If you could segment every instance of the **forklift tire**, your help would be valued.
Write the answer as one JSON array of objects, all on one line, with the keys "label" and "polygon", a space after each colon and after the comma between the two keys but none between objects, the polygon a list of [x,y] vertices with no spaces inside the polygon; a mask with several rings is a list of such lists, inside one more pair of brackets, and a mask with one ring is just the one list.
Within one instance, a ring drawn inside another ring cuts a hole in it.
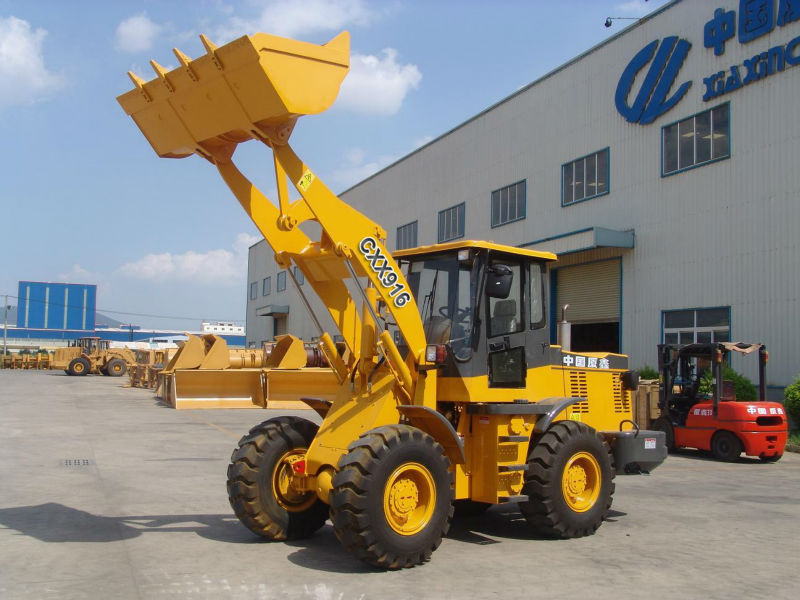
[{"label": "forklift tire", "polygon": [[713,436],[711,442],[711,452],[716,459],[727,462],[733,462],[737,461],[743,449],[742,443],[736,435],[728,431],[718,431]]},{"label": "forklift tire", "polygon": [[675,451],[675,437],[673,425],[667,417],[661,416],[652,422],[651,428],[656,431],[660,431],[665,433],[665,442],[667,450],[671,453]]},{"label": "forklift tire", "polygon": [[83,376],[89,373],[91,367],[88,360],[82,357],[77,357],[70,362],[68,369],[68,373],[73,376]]},{"label": "forklift tire", "polygon": [[595,430],[582,423],[571,421],[561,421],[552,425],[546,432],[535,439],[529,452],[526,480],[522,493],[528,496],[528,501],[519,503],[521,512],[538,533],[547,537],[562,539],[580,537],[593,534],[607,515],[612,503],[615,471],[610,447]]},{"label": "forklift tire", "polygon": [[456,500],[454,504],[454,517],[458,518],[463,517],[474,517],[483,514],[488,508],[492,506],[491,504],[483,502],[479,502],[467,499],[460,500]]},{"label": "forklift tire", "polygon": [[112,358],[107,364],[105,370],[106,375],[113,377],[117,377],[121,376],[125,374],[127,370],[127,365],[124,360],[117,358]]},{"label": "forklift tire", "polygon": [[453,516],[454,477],[442,446],[429,435],[409,425],[391,425],[377,428],[363,435],[349,447],[349,451],[339,461],[339,470],[332,480],[331,503],[331,520],[337,537],[347,550],[370,565],[385,569],[397,569],[415,566],[428,560],[448,531]]},{"label": "forklift tire", "polygon": [[227,485],[229,500],[236,515],[245,526],[257,535],[274,540],[289,540],[307,538],[323,526],[328,516],[328,507],[312,492],[300,493],[290,488],[289,481],[293,461],[302,458],[317,432],[318,426],[308,420],[297,417],[284,416],[268,420],[254,427],[238,442],[238,447],[232,454],[227,473]]}]

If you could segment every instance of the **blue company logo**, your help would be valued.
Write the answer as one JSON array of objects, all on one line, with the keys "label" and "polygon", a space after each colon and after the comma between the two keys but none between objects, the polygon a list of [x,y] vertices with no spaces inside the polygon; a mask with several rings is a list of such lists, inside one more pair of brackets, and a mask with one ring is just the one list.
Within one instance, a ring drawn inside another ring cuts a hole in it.
[{"label": "blue company logo", "polygon": [[[669,99],[667,95],[674,83],[691,47],[691,43],[676,36],[663,38],[659,47],[659,40],[654,40],[637,53],[622,73],[616,90],[615,101],[618,112],[630,123],[648,124],[669,110],[682,99],[691,85],[691,81],[684,82]],[[650,67],[632,105],[628,105],[628,98],[637,75],[649,62]]]}]

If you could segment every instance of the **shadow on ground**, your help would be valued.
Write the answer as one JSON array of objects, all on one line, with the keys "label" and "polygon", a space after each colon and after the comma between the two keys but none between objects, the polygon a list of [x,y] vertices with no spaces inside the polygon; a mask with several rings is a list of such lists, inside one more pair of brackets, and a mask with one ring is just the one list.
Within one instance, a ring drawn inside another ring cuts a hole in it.
[{"label": "shadow on ground", "polygon": [[[38,505],[14,507],[0,509],[0,525],[46,543],[109,543],[134,538],[144,534],[155,535],[170,533],[194,533],[208,539],[225,543],[248,544],[265,542],[243,527],[233,515],[222,514],[146,515],[110,517],[99,515],[57,503],[47,503]],[[546,540],[537,535],[515,507],[492,507],[481,515],[454,519],[447,538],[463,543],[478,545],[502,544],[504,540]],[[299,566],[318,571],[341,573],[368,573],[377,571],[343,551],[330,525],[326,524],[316,535],[308,539],[286,542],[286,546],[297,549],[287,555],[287,560]],[[611,510],[607,519],[612,522],[624,517],[625,513]],[[559,543],[556,539],[544,543]]]},{"label": "shadow on ground", "polygon": [[97,515],[57,503],[47,503],[39,505],[14,507],[0,509],[0,524],[19,533],[48,543],[81,542],[113,542],[133,538],[146,533],[194,532],[203,537],[218,541],[233,543],[245,543],[257,541],[250,532],[243,528],[236,517],[231,514],[122,516],[112,517]]}]

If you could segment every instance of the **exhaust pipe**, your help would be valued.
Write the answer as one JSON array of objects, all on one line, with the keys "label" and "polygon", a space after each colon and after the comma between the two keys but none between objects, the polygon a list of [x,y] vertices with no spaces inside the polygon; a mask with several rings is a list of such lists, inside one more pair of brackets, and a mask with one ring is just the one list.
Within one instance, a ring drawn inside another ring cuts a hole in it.
[{"label": "exhaust pipe", "polygon": [[561,347],[562,351],[571,351],[571,323],[566,320],[566,312],[569,307],[569,304],[565,304],[562,308],[562,320],[558,324],[557,334],[558,336],[558,342]]}]

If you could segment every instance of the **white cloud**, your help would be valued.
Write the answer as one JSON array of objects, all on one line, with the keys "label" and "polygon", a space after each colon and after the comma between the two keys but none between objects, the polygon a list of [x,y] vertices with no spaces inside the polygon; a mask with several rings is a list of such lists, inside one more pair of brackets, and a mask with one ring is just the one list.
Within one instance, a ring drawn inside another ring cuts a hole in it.
[{"label": "white cloud", "polygon": [[64,78],[59,74],[49,71],[45,65],[42,52],[42,45],[47,32],[40,28],[33,30],[27,21],[12,16],[0,19],[0,110],[5,106],[33,103],[46,98],[64,84]]},{"label": "white cloud", "polygon": [[644,16],[656,8],[655,4],[659,2],[651,2],[649,3],[644,0],[629,0],[616,5],[613,9],[626,16],[630,14],[634,16]]},{"label": "white cloud", "polygon": [[352,148],[344,154],[344,162],[340,164],[332,178],[333,183],[342,189],[346,189],[372,175],[397,160],[398,156],[386,155],[380,155],[365,163],[366,154],[361,148]]},{"label": "white cloud", "polygon": [[248,247],[258,241],[260,237],[241,232],[232,245],[232,249],[215,249],[204,252],[189,251],[178,254],[169,253],[149,254],[135,261],[124,264],[119,270],[125,276],[136,279],[155,281],[188,281],[212,285],[239,285],[246,272]]},{"label": "white cloud", "polygon": [[352,110],[356,112],[379,115],[392,115],[397,113],[409,91],[418,87],[422,76],[416,65],[410,64],[403,65],[396,62],[397,50],[390,48],[382,50],[381,56],[353,54],[351,58],[351,69],[343,83],[339,97],[335,106]]},{"label": "white cloud", "polygon": [[137,53],[146,51],[151,48],[156,37],[161,31],[164,28],[150,20],[145,13],[127,18],[120,23],[116,30],[116,45],[119,50],[130,53]]},{"label": "white cloud", "polygon": [[294,0],[277,0],[264,7],[259,14],[252,18],[234,17],[214,32],[223,42],[245,35],[261,32],[287,37],[298,37],[305,40],[311,35],[319,32],[339,30],[349,25],[367,25],[376,17],[363,0],[305,0],[301,2]]},{"label": "white cloud", "polygon": [[72,268],[66,273],[62,273],[58,275],[59,281],[66,282],[91,283],[96,283],[99,275],[90,273],[89,271],[78,264],[73,264]]},{"label": "white cloud", "polygon": [[415,149],[419,148],[434,140],[434,136],[426,134],[414,140],[413,145]]}]

